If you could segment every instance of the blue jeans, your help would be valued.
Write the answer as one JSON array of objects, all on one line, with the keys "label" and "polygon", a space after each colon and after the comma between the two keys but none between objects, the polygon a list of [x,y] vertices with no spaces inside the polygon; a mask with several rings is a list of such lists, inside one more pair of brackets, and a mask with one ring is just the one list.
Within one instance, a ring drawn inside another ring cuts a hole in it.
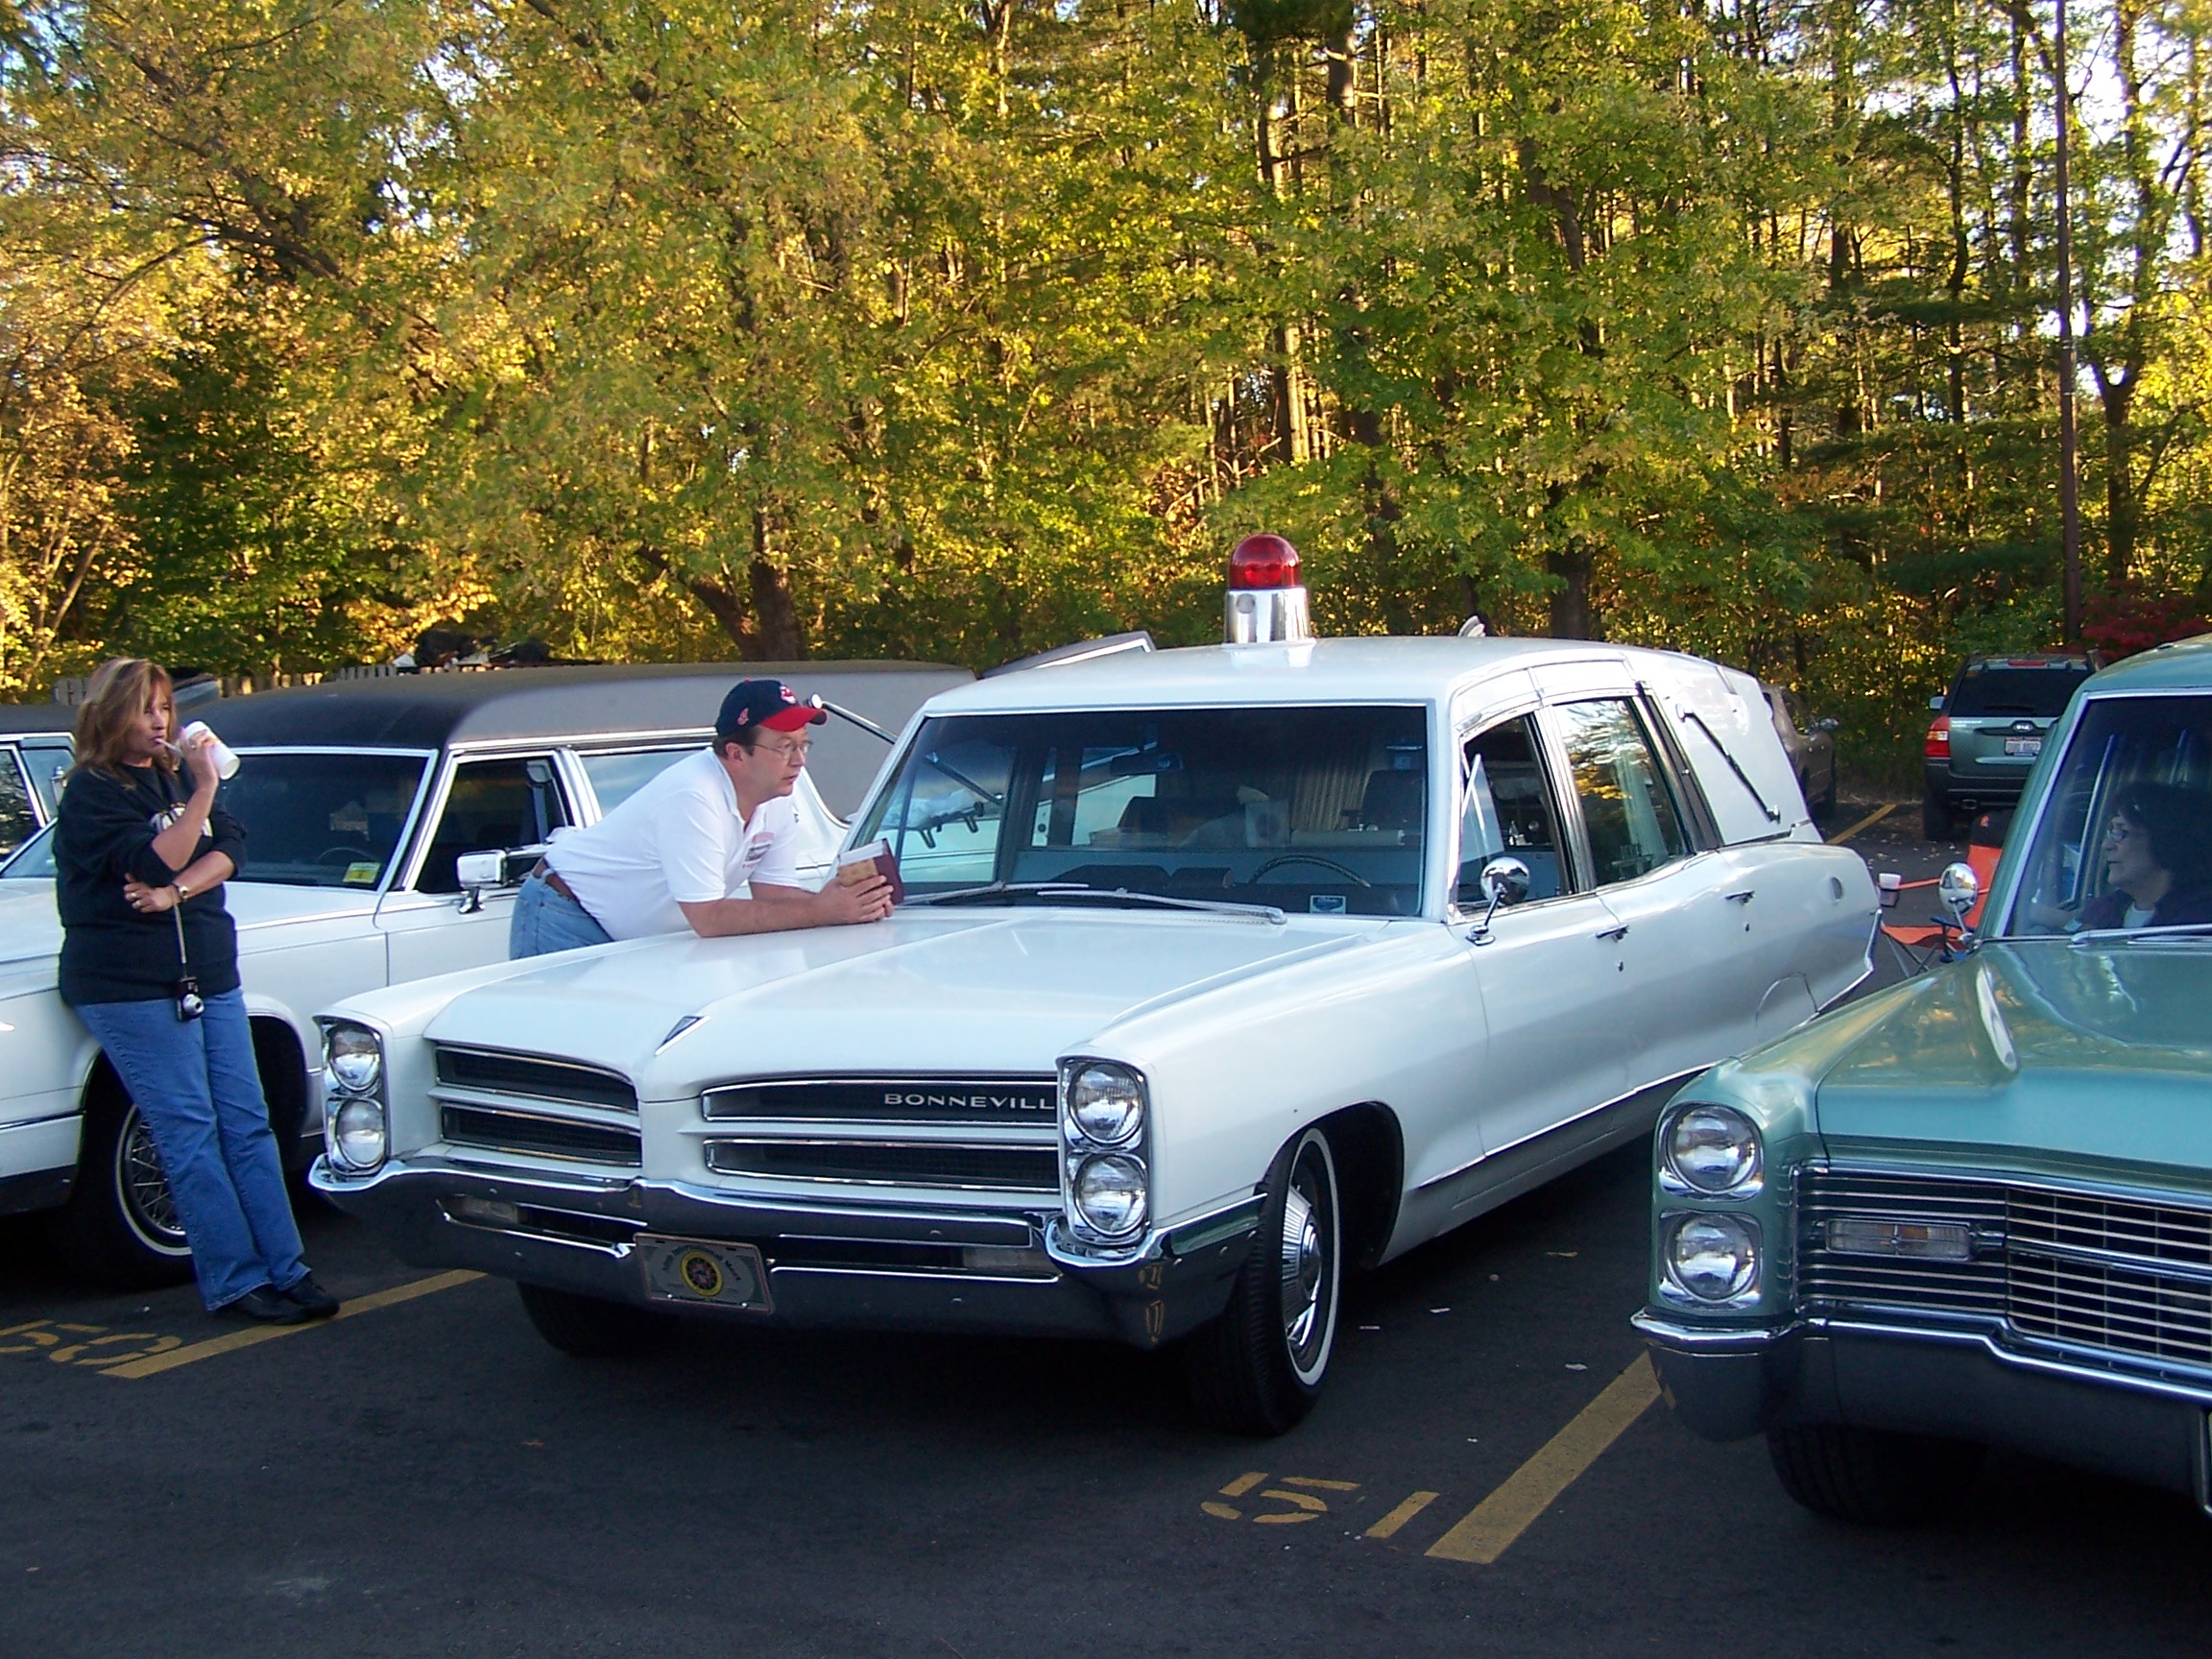
[{"label": "blue jeans", "polygon": [[85,1004],[75,1010],[119,1073],[152,1136],[188,1241],[203,1303],[213,1311],[262,1286],[288,1290],[308,1274],[259,1080],[242,991],[207,997],[201,1020],[180,1022],[170,998]]},{"label": "blue jeans", "polygon": [[541,876],[534,875],[523,882],[511,916],[509,956],[510,960],[609,943],[613,937],[575,901],[554,890]]}]

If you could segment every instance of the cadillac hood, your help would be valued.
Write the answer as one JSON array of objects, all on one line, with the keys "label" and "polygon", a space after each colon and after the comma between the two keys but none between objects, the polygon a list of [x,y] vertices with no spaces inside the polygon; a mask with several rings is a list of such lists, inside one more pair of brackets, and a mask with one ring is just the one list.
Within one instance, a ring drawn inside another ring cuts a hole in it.
[{"label": "cadillac hood", "polygon": [[1966,958],[1907,987],[1834,1058],[1816,1091],[1817,1128],[1830,1143],[1894,1142],[1999,1156],[2082,1158],[2200,1168],[2212,1174],[2212,940],[2170,939],[2080,948],[2061,939],[1984,946]]},{"label": "cadillac hood", "polygon": [[[343,889],[303,887],[238,881],[225,886],[225,902],[236,924],[242,956],[287,942],[266,931],[291,923],[329,921],[355,915],[365,920],[374,914],[375,895]],[[62,931],[57,912],[54,881],[46,878],[16,878],[0,881],[0,972],[17,975],[39,968],[50,981],[60,950]]]},{"label": "cadillac hood", "polygon": [[672,937],[565,956],[463,993],[428,1022],[432,1040],[555,1056],[613,1069],[633,1078],[644,1098],[683,1098],[712,1083],[739,1076],[841,1073],[1049,1073],[1057,1057],[1132,1018],[1313,956],[1355,951],[1406,924],[1281,923],[1215,915],[1057,910],[902,913],[884,924],[717,940]]}]

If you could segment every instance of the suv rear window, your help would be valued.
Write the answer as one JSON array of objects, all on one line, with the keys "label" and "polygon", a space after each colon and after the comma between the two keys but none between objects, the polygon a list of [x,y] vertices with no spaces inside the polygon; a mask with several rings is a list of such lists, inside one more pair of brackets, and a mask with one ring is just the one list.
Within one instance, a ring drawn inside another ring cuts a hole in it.
[{"label": "suv rear window", "polygon": [[2005,664],[1970,664],[1960,673],[1943,711],[1955,717],[2019,716],[2052,719],[2062,713],[2075,689],[2092,672],[2086,663],[2062,661],[2041,666]]}]

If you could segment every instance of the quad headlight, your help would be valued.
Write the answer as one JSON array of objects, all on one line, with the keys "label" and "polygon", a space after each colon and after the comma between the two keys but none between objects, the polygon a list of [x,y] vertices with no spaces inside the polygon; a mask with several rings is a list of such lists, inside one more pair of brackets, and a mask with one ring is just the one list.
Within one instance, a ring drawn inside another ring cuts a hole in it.
[{"label": "quad headlight", "polygon": [[326,1158],[333,1167],[347,1173],[365,1173],[378,1168],[389,1156],[390,1136],[388,1108],[384,1095],[384,1053],[381,1034],[364,1025],[331,1022],[325,1030],[325,1066],[326,1088],[324,1109],[324,1130]]},{"label": "quad headlight", "polygon": [[1713,1304],[1735,1302],[1757,1290],[1761,1265],[1761,1234],[1756,1222],[1744,1216],[1721,1214],[1686,1215],[1672,1224],[1666,1235],[1663,1255],[1664,1271],[1669,1285],[1699,1302]]},{"label": "quad headlight", "polygon": [[1063,1202],[1067,1222],[1077,1237],[1098,1243],[1122,1243],[1140,1234],[1149,1216],[1149,1170],[1146,1153],[1148,1091],[1144,1077],[1133,1068],[1105,1060],[1072,1059],[1062,1062],[1060,1080]]},{"label": "quad headlight", "polygon": [[337,1088],[347,1094],[361,1094],[373,1092],[381,1080],[383,1065],[382,1042],[375,1031],[357,1025],[334,1024],[325,1032],[325,1054],[326,1071]]},{"label": "quad headlight", "polygon": [[1747,1195],[1758,1190],[1763,1170],[1763,1145],[1759,1130],[1744,1114],[1727,1105],[1691,1104],[1680,1109],[1669,1121],[1661,1139],[1662,1171],[1685,1189],[1707,1194]]}]

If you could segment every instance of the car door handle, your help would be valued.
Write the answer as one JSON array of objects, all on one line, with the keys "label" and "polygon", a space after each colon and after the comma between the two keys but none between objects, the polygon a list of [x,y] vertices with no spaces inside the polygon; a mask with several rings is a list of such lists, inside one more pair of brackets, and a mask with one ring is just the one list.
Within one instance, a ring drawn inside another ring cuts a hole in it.
[{"label": "car door handle", "polygon": [[1755,896],[1755,889],[1748,888],[1732,892],[1725,895],[1725,901],[1734,903],[1748,903]]},{"label": "car door handle", "polygon": [[1599,931],[1596,934],[1597,939],[1618,941],[1624,938],[1629,931],[1629,924],[1622,923],[1613,927]]}]

